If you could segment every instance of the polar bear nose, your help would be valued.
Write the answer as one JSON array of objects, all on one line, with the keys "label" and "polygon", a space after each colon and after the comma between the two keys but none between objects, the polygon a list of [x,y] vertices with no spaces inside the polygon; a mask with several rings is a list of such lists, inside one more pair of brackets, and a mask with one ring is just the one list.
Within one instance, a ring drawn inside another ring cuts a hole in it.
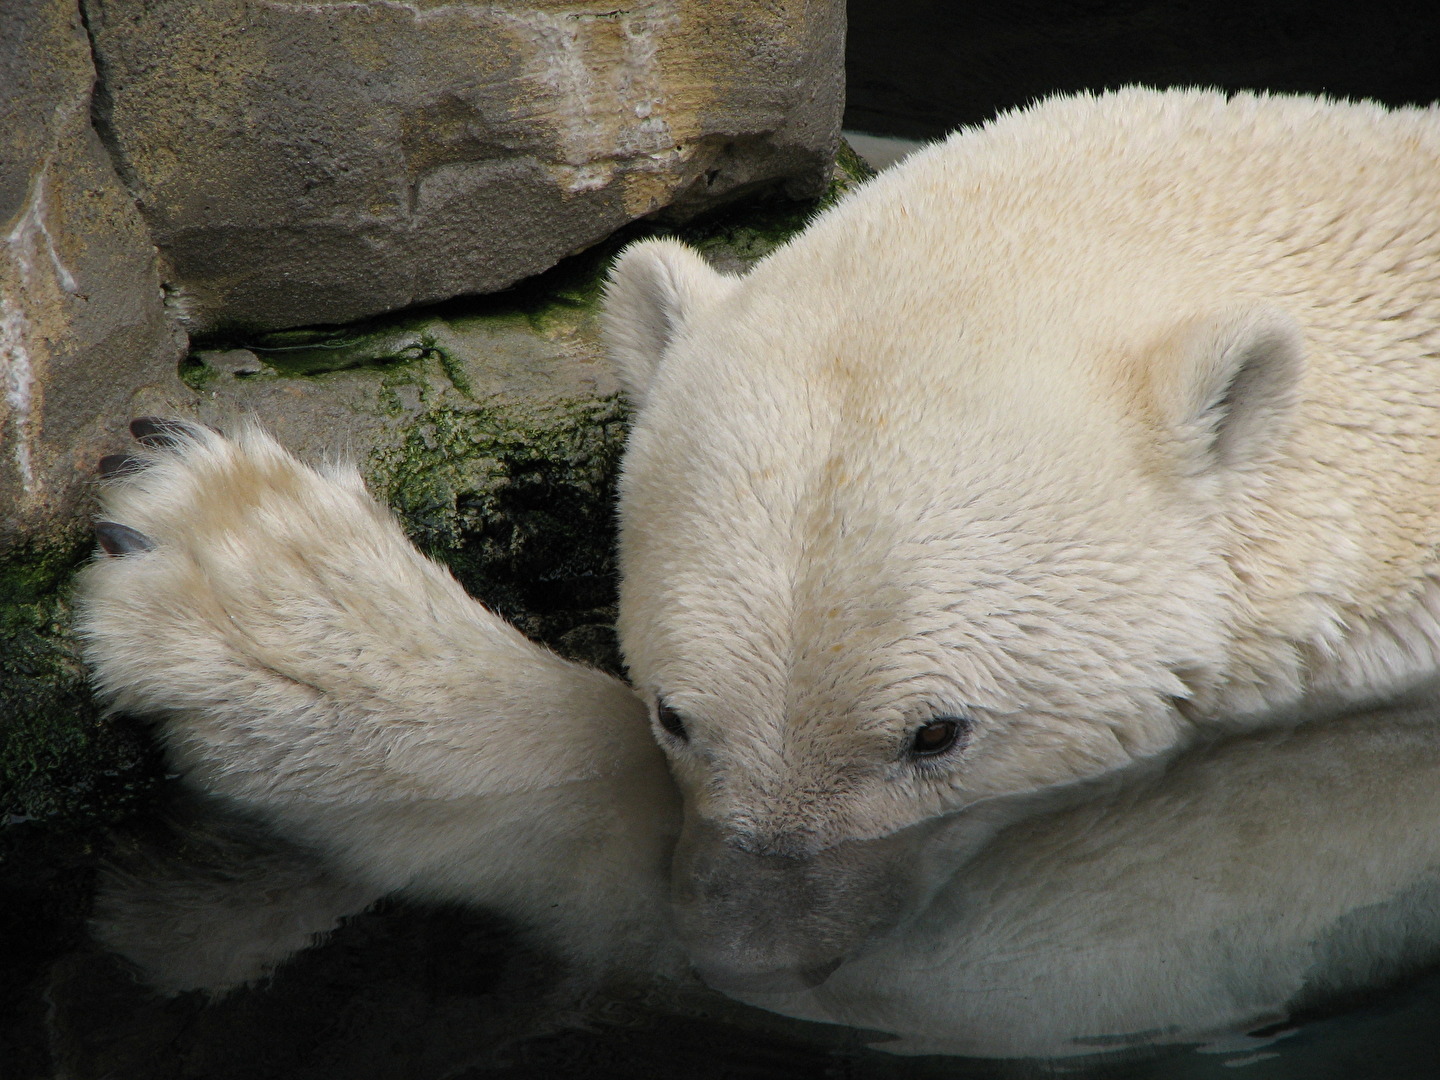
[{"label": "polar bear nose", "polygon": [[808,856],[755,851],[746,838],[730,834],[722,825],[691,819],[686,824],[672,864],[672,894],[677,928],[699,976],[718,990],[740,993],[793,991],[819,985],[845,960],[899,920],[910,892],[909,876],[892,844],[859,842],[843,843]]}]

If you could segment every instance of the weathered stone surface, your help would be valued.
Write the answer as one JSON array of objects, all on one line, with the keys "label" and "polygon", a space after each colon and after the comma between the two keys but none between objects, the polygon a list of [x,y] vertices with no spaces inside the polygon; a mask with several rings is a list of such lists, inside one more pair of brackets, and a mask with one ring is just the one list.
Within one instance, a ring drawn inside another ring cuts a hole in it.
[{"label": "weathered stone surface", "polygon": [[73,522],[96,455],[134,410],[173,407],[186,396],[175,374],[184,339],[163,311],[155,253],[138,214],[90,125],[90,93],[94,76],[88,43],[73,0],[20,0],[0,7],[0,314],[0,556],[19,542],[44,539]]},{"label": "weathered stone surface", "polygon": [[242,376],[259,373],[264,370],[264,366],[257,355],[247,349],[219,349],[215,350],[203,350],[195,354],[195,359],[203,366],[215,372]]},{"label": "weathered stone surface", "polygon": [[101,78],[101,128],[165,258],[174,305],[195,332],[222,326],[262,329],[345,321],[417,303],[501,289],[604,237],[629,220],[669,207],[686,214],[756,185],[784,182],[796,197],[819,194],[834,148],[842,99],[843,0],[648,0],[618,9],[609,2],[434,2],[430,0],[84,0]]},{"label": "weathered stone surface", "polygon": [[184,338],[164,315],[153,247],[135,208],[90,126],[91,52],[73,0],[23,0],[0,7],[0,379],[0,813],[73,815],[126,801],[131,778],[120,775],[149,751],[132,733],[100,719],[86,691],[86,674],[68,630],[70,568],[87,546],[79,526],[94,463],[132,412],[172,408],[189,396],[175,374]]},{"label": "weathered stone surface", "polygon": [[119,807],[148,782],[133,767],[151,752],[133,729],[100,719],[86,689],[86,673],[69,630],[68,580],[73,566],[89,546],[82,522],[94,464],[134,412],[170,411],[192,396],[175,374],[184,338],[164,314],[154,251],[134,206],[90,126],[91,54],[74,0],[18,0],[0,6],[0,814],[81,817],[100,807]]}]

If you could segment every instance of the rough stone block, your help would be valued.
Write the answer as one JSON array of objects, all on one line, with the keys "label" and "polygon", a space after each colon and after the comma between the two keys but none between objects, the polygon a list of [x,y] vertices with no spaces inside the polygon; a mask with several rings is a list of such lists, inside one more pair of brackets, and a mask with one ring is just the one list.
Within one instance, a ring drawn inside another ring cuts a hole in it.
[{"label": "rough stone block", "polygon": [[149,752],[132,729],[101,719],[86,690],[87,676],[69,629],[69,570],[90,544],[82,524],[96,459],[115,443],[130,414],[170,411],[192,397],[176,375],[185,337],[164,313],[155,247],[89,121],[94,68],[75,0],[13,0],[0,4],[0,823],[6,814],[82,816],[99,806],[121,806],[150,781],[135,765]]},{"label": "rough stone block", "polygon": [[649,0],[619,8],[608,2],[353,2],[346,0],[84,0],[101,79],[100,127],[164,254],[174,307],[194,333],[222,326],[253,330],[345,321],[418,303],[500,290],[605,237],[626,222],[665,208],[687,214],[759,185],[782,183],[793,197],[816,196],[826,181],[842,104],[843,1]]},{"label": "rough stone block", "polygon": [[134,205],[89,123],[93,75],[89,46],[74,0],[18,0],[0,9],[0,311],[0,555],[22,541],[35,540],[73,521],[96,457],[134,411],[172,408],[187,397],[175,371],[185,340],[163,309],[156,254]]}]

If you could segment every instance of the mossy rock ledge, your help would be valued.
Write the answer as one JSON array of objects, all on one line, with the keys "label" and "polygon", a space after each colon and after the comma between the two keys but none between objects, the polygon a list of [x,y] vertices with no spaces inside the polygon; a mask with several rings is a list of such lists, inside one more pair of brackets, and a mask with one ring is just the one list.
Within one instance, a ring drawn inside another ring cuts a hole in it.
[{"label": "mossy rock ledge", "polygon": [[[255,420],[306,461],[349,459],[358,463],[373,493],[394,508],[417,546],[449,566],[466,588],[529,635],[574,658],[618,672],[620,663],[614,640],[613,488],[626,431],[626,410],[599,341],[597,303],[606,266],[622,243],[662,230],[642,224],[502,294],[456,300],[359,324],[200,340],[180,367],[190,394],[187,415],[223,430]],[[141,721],[100,714],[71,627],[73,574],[92,553],[88,529],[74,524],[0,556],[0,815],[0,822],[111,823],[146,808],[164,787],[163,764]],[[816,203],[749,201],[671,232],[696,246],[722,270],[739,271],[786,240],[816,212],[865,175],[864,166],[843,151],[830,190]]]}]

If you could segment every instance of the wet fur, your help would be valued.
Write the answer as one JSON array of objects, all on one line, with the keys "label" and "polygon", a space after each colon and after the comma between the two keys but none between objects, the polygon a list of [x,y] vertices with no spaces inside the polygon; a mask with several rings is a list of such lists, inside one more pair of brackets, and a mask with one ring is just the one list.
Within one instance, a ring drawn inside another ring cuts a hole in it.
[{"label": "wet fur", "polygon": [[[104,489],[105,514],[141,525],[152,547],[96,559],[84,581],[84,626],[98,683],[121,708],[156,717],[187,782],[278,831],[278,847],[222,825],[198,834],[199,869],[152,855],[112,873],[96,909],[97,939],[128,957],[158,989],[223,989],[260,977],[350,913],[389,892],[479,904],[514,916],[566,956],[612,969],[675,978],[687,967],[665,908],[678,802],[633,693],[612,679],[547,655],[463,595],[445,573],[414,551],[349,470],[312,471],[254,429],[227,438],[198,429]],[[1182,1041],[1277,1020],[1294,1000],[1307,1002],[1412,971],[1440,951],[1436,872],[1440,865],[1440,753],[1431,698],[1395,710],[1225,743],[1164,766],[1031,800],[996,800],[888,839],[913,867],[905,921],[809,994],[739,994],[774,1011],[899,1033],[889,1050],[1005,1055],[1090,1053],[1089,1036]],[[402,656],[410,683],[376,686]]]}]

